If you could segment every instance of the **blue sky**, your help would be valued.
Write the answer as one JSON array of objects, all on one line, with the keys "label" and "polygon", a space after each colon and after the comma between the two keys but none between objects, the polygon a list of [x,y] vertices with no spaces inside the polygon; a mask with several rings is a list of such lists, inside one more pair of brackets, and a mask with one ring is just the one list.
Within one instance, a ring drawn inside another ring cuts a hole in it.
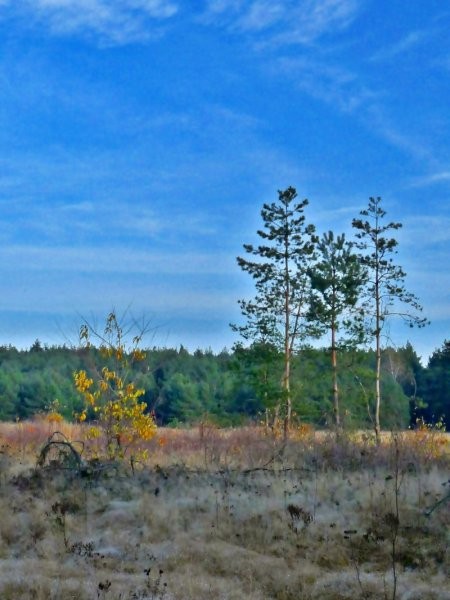
[{"label": "blue sky", "polygon": [[407,287],[418,295],[433,325],[420,331],[392,325],[392,341],[400,344],[409,339],[424,358],[450,336],[450,36],[450,7],[440,0],[302,0],[0,0],[0,280],[0,342],[28,346],[36,338],[53,345],[75,340],[81,315],[100,319],[112,308],[146,314],[155,326],[150,344],[220,349],[236,340],[227,324],[239,318],[237,299],[252,294],[252,281],[236,265],[235,256],[242,253],[242,243],[254,240],[262,203],[277,199],[277,190],[293,185],[310,203],[306,216],[320,231],[351,232],[350,222],[367,204],[368,196],[382,196],[389,219],[402,222],[398,260],[408,273]]}]

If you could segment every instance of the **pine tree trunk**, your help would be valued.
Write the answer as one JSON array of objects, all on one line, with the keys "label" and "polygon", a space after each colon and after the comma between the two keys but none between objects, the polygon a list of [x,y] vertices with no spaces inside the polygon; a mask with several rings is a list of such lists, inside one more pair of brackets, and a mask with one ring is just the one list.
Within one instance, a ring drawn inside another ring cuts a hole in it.
[{"label": "pine tree trunk", "polygon": [[381,310],[380,287],[379,262],[378,253],[377,249],[377,254],[375,278],[375,284],[376,324],[375,336],[376,338],[376,370],[375,393],[375,415],[374,424],[376,440],[378,446],[381,442],[380,412],[381,398],[381,388],[380,384],[381,376]]},{"label": "pine tree trunk", "polygon": [[341,425],[340,421],[339,402],[339,393],[337,373],[337,360],[336,337],[336,327],[333,321],[331,332],[331,355],[332,367],[333,389],[333,400],[334,422],[337,431],[339,430]]},{"label": "pine tree trunk", "polygon": [[376,376],[375,389],[376,393],[375,402],[375,431],[376,441],[378,445],[381,443],[380,410],[381,398],[381,387],[380,383],[381,379],[381,355],[380,332],[379,327],[377,327],[376,344]]},{"label": "pine tree trunk", "polygon": [[292,412],[291,400],[290,391],[290,350],[289,345],[285,350],[285,364],[283,380],[283,389],[285,396],[285,409],[284,430],[283,434],[285,440],[288,436],[290,427]]},{"label": "pine tree trunk", "polygon": [[273,431],[276,435],[277,434],[279,425],[280,411],[280,403],[278,403],[275,407],[274,411],[273,424]]},{"label": "pine tree trunk", "polygon": [[291,406],[290,383],[291,344],[290,335],[290,298],[291,290],[290,285],[289,262],[289,238],[287,234],[285,236],[285,257],[284,261],[285,277],[285,315],[284,350],[284,364],[283,389],[285,404],[284,435],[284,439],[287,439],[289,432],[292,408]]}]

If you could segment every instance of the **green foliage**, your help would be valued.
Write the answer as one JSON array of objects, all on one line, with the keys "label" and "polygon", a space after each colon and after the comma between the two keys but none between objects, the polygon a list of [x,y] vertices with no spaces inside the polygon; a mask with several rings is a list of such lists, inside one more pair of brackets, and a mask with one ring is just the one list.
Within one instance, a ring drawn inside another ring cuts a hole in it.
[{"label": "green foliage", "polygon": [[[310,305],[310,319],[319,330],[329,334],[330,344],[334,423],[339,428],[341,424],[341,418],[339,402],[338,351],[343,344],[356,343],[361,341],[362,333],[362,323],[359,312],[354,309],[360,296],[365,277],[365,273],[358,258],[352,251],[352,244],[346,242],[344,234],[335,237],[332,230],[323,235],[316,247],[320,258],[309,271],[312,290]],[[342,336],[343,329],[347,339]]]},{"label": "green foliage", "polygon": [[305,317],[308,299],[309,283],[307,272],[314,250],[315,230],[313,225],[307,225],[304,213],[308,200],[296,202],[297,191],[291,187],[279,193],[278,203],[264,204],[261,213],[264,228],[256,233],[265,242],[257,246],[250,244],[244,244],[245,251],[256,259],[237,258],[238,265],[255,280],[256,295],[252,301],[239,300],[241,311],[246,322],[241,326],[232,326],[243,338],[252,342],[268,343],[283,349],[287,343],[291,349],[304,337],[306,324]]},{"label": "green foliage", "polygon": [[431,356],[426,370],[421,371],[419,375],[418,392],[424,402],[424,406],[417,411],[417,416],[422,418],[428,423],[436,423],[443,419],[448,430],[450,426],[450,340],[445,340],[441,348],[437,349]]},{"label": "green foliage", "polygon": [[381,370],[382,336],[385,325],[393,317],[400,317],[410,326],[424,326],[429,322],[420,315],[422,308],[416,296],[410,292],[406,290],[405,283],[406,274],[402,268],[394,263],[393,257],[397,252],[398,241],[389,235],[403,226],[399,223],[393,222],[385,223],[386,211],[382,210],[380,197],[375,198],[370,197],[368,208],[359,212],[363,219],[353,219],[352,225],[357,230],[356,237],[359,241],[356,245],[361,251],[360,260],[366,269],[365,286],[364,290],[366,300],[362,306],[364,312],[367,319],[367,330],[369,337],[374,340],[376,353],[375,382],[374,430],[379,443],[381,426],[380,415],[382,393],[381,384]]},{"label": "green foliage", "polygon": [[0,396],[1,400],[0,405],[0,420],[14,420],[16,416],[16,409],[20,386],[20,382],[21,376],[20,371],[13,370],[9,364],[3,365],[0,371]]},{"label": "green foliage", "polygon": [[[317,245],[318,259],[308,271],[311,282],[312,291],[311,300],[311,319],[323,332],[338,335],[342,331],[351,337],[352,344],[361,341],[361,331],[354,325],[359,325],[358,314],[354,310],[361,294],[365,278],[365,272],[358,257],[352,250],[353,244],[347,241],[344,234],[335,237],[332,230],[322,236]],[[337,338],[334,343],[338,344]]]},{"label": "green foliage", "polygon": [[241,343],[235,345],[233,367],[240,381],[247,384],[249,393],[245,401],[246,405],[246,412],[254,416],[263,412],[273,413],[282,400],[282,392],[280,386],[280,374],[283,368],[283,355],[272,343],[255,342],[248,347],[244,347]]},{"label": "green foliage", "polygon": [[400,317],[410,326],[423,326],[428,323],[427,319],[421,316],[422,307],[414,294],[406,290],[405,283],[406,274],[402,267],[394,263],[393,256],[397,254],[398,241],[390,236],[392,231],[396,231],[402,228],[402,224],[397,222],[384,223],[386,213],[381,206],[381,198],[370,197],[368,208],[359,212],[363,219],[353,219],[352,226],[357,230],[356,237],[359,241],[356,245],[362,252],[360,256],[361,262],[366,267],[365,294],[366,298],[365,309],[367,315],[371,320],[370,332],[375,337],[380,335],[387,320],[394,316]]},{"label": "green foliage", "polygon": [[169,423],[178,421],[192,423],[202,414],[202,405],[200,395],[196,385],[187,374],[179,373],[173,373],[165,384],[164,391],[165,397],[169,410],[165,413]]},{"label": "green foliage", "polygon": [[79,363],[78,357],[74,351],[64,347],[54,348],[42,348],[42,350],[19,351],[12,347],[0,347],[0,419],[5,420],[25,419],[39,412],[44,412],[56,399],[60,399],[62,404],[61,411],[64,417],[71,418],[75,409],[79,409],[81,405],[71,382],[71,373]]},{"label": "green foliage", "polygon": [[[183,349],[146,349],[146,358],[142,361],[131,365],[129,375],[139,389],[146,389],[142,399],[154,413],[159,424],[199,422],[207,418],[221,425],[231,425],[249,421],[260,421],[266,408],[274,408],[279,392],[280,364],[283,360],[282,352],[272,347],[255,344],[247,348],[239,345],[230,353],[196,352],[192,354]],[[0,420],[25,419],[46,411],[58,400],[58,410],[69,420],[83,409],[82,399],[74,388],[72,373],[83,369],[90,373],[106,364],[100,349],[93,347],[84,350],[55,347],[32,353],[11,348],[0,348]],[[449,342],[434,353],[427,368],[423,367],[410,343],[400,349],[386,348],[383,354],[381,383],[385,406],[381,419],[382,426],[405,426],[422,416],[427,422],[437,421],[443,415],[449,424],[450,386]],[[333,421],[332,390],[330,375],[330,349],[302,348],[292,355],[292,410],[302,419],[319,427],[331,425]],[[374,370],[376,359],[374,351],[343,349],[340,353],[339,383],[342,424],[345,428],[371,427],[367,406],[373,414],[374,396]]]},{"label": "green foliage", "polygon": [[256,232],[263,241],[260,245],[244,244],[245,251],[256,259],[237,258],[238,265],[254,279],[256,291],[255,297],[251,300],[240,300],[239,304],[246,323],[242,326],[232,325],[233,330],[252,343],[269,344],[283,351],[283,365],[280,374],[281,393],[274,411],[274,427],[278,427],[278,417],[283,417],[285,435],[289,427],[292,412],[291,387],[291,358],[295,349],[307,336],[312,334],[306,316],[308,311],[309,289],[308,269],[312,261],[316,239],[314,226],[306,223],[304,210],[308,204],[308,199],[296,203],[297,193],[294,188],[290,187],[283,191],[279,191],[278,203],[264,204],[261,213],[264,228]]}]

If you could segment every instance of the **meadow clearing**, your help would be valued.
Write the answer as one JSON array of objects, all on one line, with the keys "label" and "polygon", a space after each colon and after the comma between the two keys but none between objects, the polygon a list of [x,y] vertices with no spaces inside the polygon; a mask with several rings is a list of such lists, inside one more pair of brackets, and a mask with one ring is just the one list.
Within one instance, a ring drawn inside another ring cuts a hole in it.
[{"label": "meadow clearing", "polygon": [[[37,420],[28,422],[0,424],[0,596],[1,600],[95,599],[118,600],[146,599],[187,600],[219,599],[278,600],[361,599],[450,600],[450,500],[450,442],[448,434],[428,428],[408,432],[384,433],[382,445],[376,446],[371,433],[362,432],[337,436],[306,427],[295,429],[287,442],[272,436],[259,427],[223,430],[207,425],[189,429],[160,429],[148,444],[149,458],[142,462],[105,463],[94,459],[96,440],[80,445],[84,435],[83,426]],[[55,429],[62,431],[51,439],[64,443],[46,447],[46,441]],[[83,462],[75,461],[70,448],[76,448]]]}]

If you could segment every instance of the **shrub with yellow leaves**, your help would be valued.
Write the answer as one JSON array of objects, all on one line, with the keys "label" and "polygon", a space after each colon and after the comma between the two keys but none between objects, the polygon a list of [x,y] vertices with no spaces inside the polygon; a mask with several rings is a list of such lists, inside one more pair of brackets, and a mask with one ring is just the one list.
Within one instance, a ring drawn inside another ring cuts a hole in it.
[{"label": "shrub with yellow leaves", "polygon": [[[58,425],[64,423],[64,418],[60,411],[60,403],[58,399],[54,399],[46,408],[46,410],[41,416],[42,420],[46,422],[51,425]],[[39,416],[38,414],[34,417]]]},{"label": "shrub with yellow leaves", "polygon": [[108,316],[103,336],[99,335],[87,323],[80,328],[80,339],[86,347],[90,347],[93,333],[101,341],[100,354],[108,364],[90,375],[83,369],[74,373],[74,380],[76,388],[83,397],[85,406],[78,418],[82,422],[86,420],[89,413],[96,415],[95,422],[87,430],[87,438],[94,439],[104,436],[106,456],[110,459],[124,458],[128,450],[132,448],[134,456],[145,457],[144,443],[152,438],[156,432],[156,425],[152,416],[148,413],[146,403],[140,400],[145,392],[129,379],[133,364],[146,358],[145,352],[137,348],[143,334],[134,337],[131,346],[127,347],[124,333],[115,313],[111,312]]},{"label": "shrub with yellow leaves", "polygon": [[416,425],[408,439],[410,447],[416,451],[424,459],[432,461],[448,452],[448,439],[445,424],[442,418],[435,423],[427,423],[421,418],[416,420]]}]

